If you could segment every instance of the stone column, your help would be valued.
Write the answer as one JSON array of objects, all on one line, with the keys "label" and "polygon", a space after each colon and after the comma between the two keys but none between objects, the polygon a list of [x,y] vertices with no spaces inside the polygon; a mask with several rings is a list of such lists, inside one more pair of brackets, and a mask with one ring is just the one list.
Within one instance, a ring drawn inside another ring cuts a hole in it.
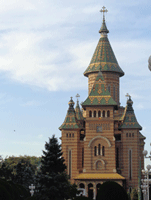
[{"label": "stone column", "polygon": [[96,183],[94,181],[93,186],[93,199],[95,200],[96,198]]},{"label": "stone column", "polygon": [[85,196],[88,197],[88,186],[86,181],[85,184]]}]

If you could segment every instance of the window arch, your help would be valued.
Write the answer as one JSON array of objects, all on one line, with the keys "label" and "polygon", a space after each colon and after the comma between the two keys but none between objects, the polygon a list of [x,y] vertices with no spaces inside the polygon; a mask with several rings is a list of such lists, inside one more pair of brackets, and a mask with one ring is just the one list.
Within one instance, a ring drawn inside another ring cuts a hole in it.
[{"label": "window arch", "polygon": [[107,117],[110,117],[110,111],[108,109],[107,113]]},{"label": "window arch", "polygon": [[106,147],[102,146],[102,156],[105,156],[105,148]]},{"label": "window arch", "polygon": [[92,111],[89,111],[89,117],[92,117]]},{"label": "window arch", "polygon": [[94,111],[94,117],[96,117],[96,111]]},{"label": "window arch", "polygon": [[105,117],[105,111],[103,109],[103,117]]},{"label": "window arch", "polygon": [[101,111],[98,111],[98,117],[101,117]]}]

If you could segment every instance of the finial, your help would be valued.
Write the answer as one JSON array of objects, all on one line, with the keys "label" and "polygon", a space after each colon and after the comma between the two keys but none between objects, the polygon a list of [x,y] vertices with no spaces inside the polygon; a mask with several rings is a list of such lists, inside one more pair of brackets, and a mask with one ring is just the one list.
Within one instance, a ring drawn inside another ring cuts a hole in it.
[{"label": "finial", "polygon": [[78,99],[80,96],[77,92],[76,99],[77,97],[77,102],[78,100]]},{"label": "finial", "polygon": [[103,13],[103,21],[105,21],[105,17],[104,13],[106,12],[107,14],[108,11],[104,5],[101,10],[99,11]]},{"label": "finial", "polygon": [[130,100],[131,96],[127,93],[125,96],[126,96],[128,100],[129,97]]}]

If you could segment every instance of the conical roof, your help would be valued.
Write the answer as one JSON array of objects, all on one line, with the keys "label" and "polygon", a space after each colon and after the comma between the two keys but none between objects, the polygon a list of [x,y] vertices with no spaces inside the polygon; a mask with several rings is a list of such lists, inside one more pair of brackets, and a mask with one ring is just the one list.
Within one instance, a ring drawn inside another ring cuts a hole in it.
[{"label": "conical roof", "polygon": [[91,91],[87,99],[83,102],[82,106],[97,105],[114,105],[116,106],[117,104],[111,96],[103,77],[102,72],[100,72],[99,71],[98,76],[97,76]]},{"label": "conical roof", "polygon": [[132,102],[130,95],[129,98],[127,101],[127,107],[126,105],[125,110],[123,118],[123,122],[121,126],[119,127],[122,128],[126,128],[135,129],[139,129],[141,130],[142,128],[137,121],[134,111],[133,106],[132,108],[133,100]]},{"label": "conical roof", "polygon": [[68,109],[66,117],[63,123],[59,128],[60,130],[65,129],[76,129],[81,128],[81,126],[78,122],[78,120],[77,120],[75,111],[74,106],[74,101],[72,100],[72,96],[71,99],[68,104],[69,104],[69,109]]},{"label": "conical roof", "polygon": [[92,73],[102,71],[106,71],[119,73],[120,76],[123,76],[124,74],[124,73],[118,64],[118,63],[115,56],[109,41],[107,37],[107,33],[109,32],[106,26],[105,19],[103,19],[102,27],[101,28],[99,32],[101,33],[101,36],[90,63],[88,67],[84,73],[85,76],[88,76],[89,73]]},{"label": "conical roof", "polygon": [[77,120],[84,120],[83,115],[80,108],[78,99],[77,102],[75,110]]}]

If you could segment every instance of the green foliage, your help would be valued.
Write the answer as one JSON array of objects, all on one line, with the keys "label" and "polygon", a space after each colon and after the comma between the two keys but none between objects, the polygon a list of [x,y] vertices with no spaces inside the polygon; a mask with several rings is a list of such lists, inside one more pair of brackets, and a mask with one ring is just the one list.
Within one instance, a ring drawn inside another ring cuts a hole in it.
[{"label": "green foliage", "polygon": [[71,199],[76,196],[77,190],[75,185],[71,185],[68,179],[68,177],[65,171],[66,167],[64,163],[64,159],[62,156],[61,145],[58,144],[58,141],[53,134],[52,138],[49,138],[49,143],[46,142],[45,147],[45,151],[43,151],[44,156],[42,156],[40,172],[38,174],[39,193],[40,195],[39,199],[42,200],[54,200]]},{"label": "green foliage", "polygon": [[26,198],[30,195],[28,191],[25,190],[25,188],[19,185],[17,185],[10,181],[7,181],[0,179],[0,199],[3,200],[22,200]]},{"label": "green foliage", "polygon": [[98,191],[98,193],[96,199],[97,200],[128,200],[128,196],[126,192],[123,187],[116,183],[116,182],[109,181],[104,183],[100,186],[100,187]]},{"label": "green foliage", "polygon": [[30,162],[30,161],[22,159],[18,164],[14,167],[15,173],[13,181],[18,184],[22,185],[28,189],[29,185],[34,182],[34,180],[35,172],[33,167]]},{"label": "green foliage", "polygon": [[136,188],[133,188],[131,194],[130,193],[131,200],[138,200],[138,192]]}]

